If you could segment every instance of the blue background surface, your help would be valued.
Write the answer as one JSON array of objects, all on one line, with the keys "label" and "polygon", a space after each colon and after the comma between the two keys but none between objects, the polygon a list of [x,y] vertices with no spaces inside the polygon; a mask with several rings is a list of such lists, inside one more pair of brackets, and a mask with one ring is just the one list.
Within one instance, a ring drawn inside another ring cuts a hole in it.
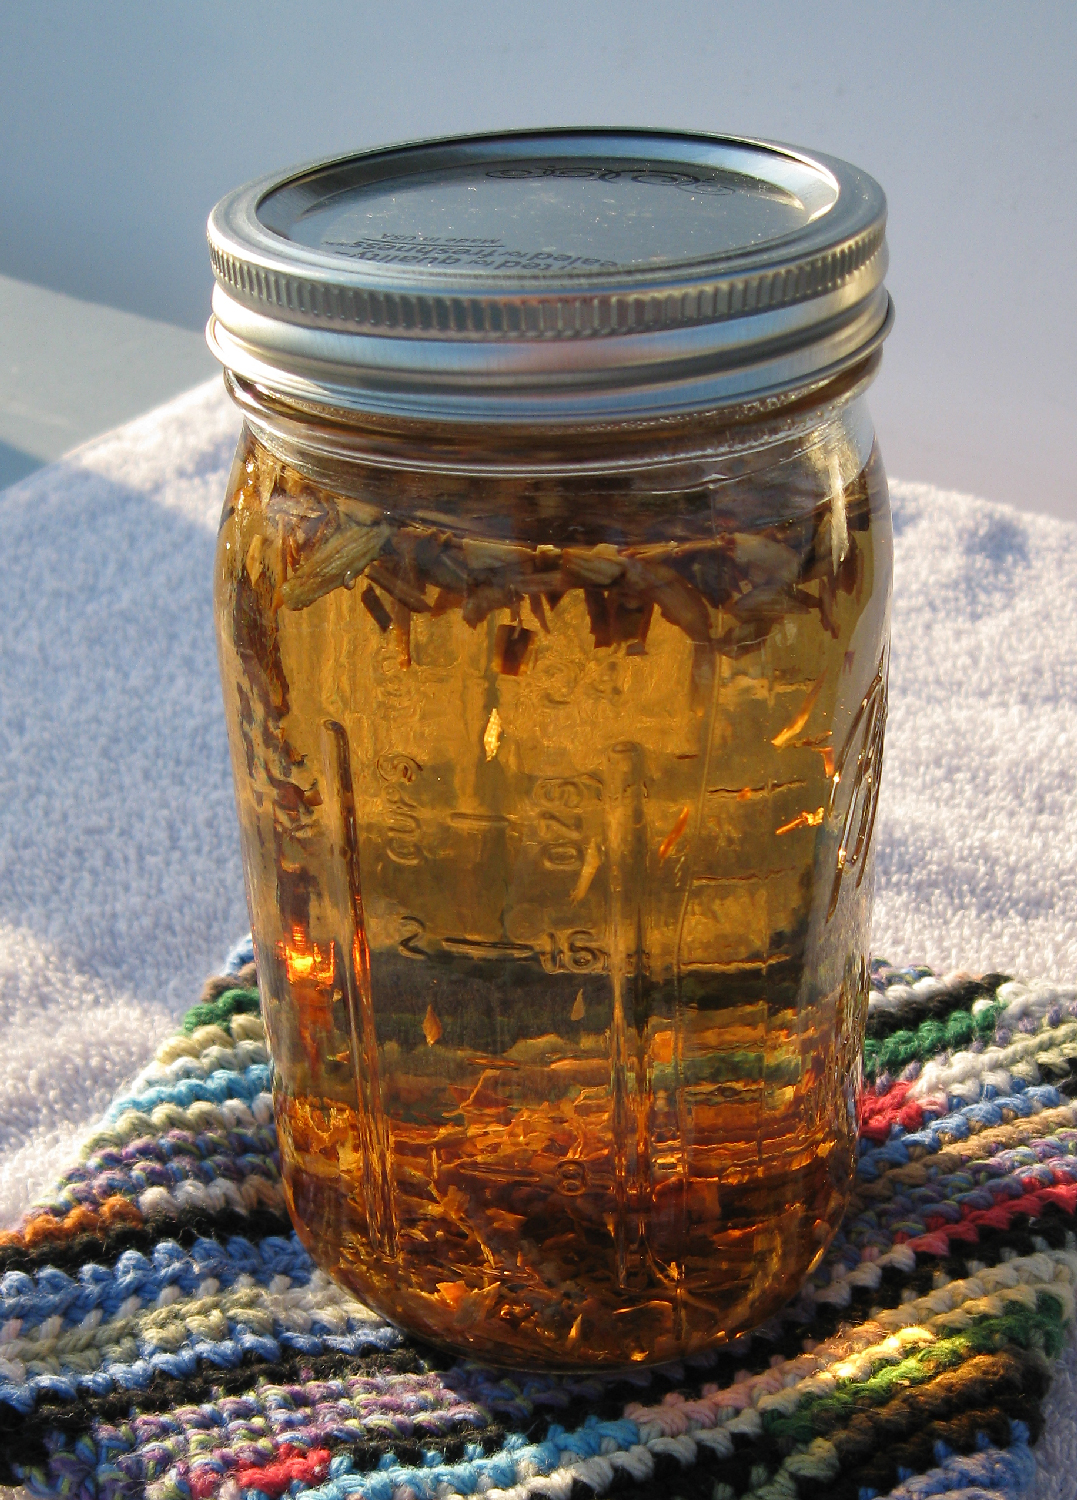
[{"label": "blue background surface", "polygon": [[[254,175],[318,156],[434,134],[559,123],[622,123],[723,131],[782,139],[849,158],[878,177],[890,198],[891,285],[899,316],[872,404],[890,472],[1077,519],[1072,433],[1077,409],[1076,7],[1071,3],[836,3],[571,0],[284,4],[277,0],[140,4],[103,0],[91,6],[39,1],[5,8],[0,70],[0,424],[0,482],[214,371],[199,341],[211,291],[203,222],[216,197]],[[25,289],[26,283],[127,314],[118,321]]]}]

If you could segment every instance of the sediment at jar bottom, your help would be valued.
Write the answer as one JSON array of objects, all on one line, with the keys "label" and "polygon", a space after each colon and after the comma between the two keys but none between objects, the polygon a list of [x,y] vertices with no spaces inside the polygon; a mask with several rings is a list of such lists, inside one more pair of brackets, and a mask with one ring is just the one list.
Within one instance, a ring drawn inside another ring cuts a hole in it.
[{"label": "sediment at jar bottom", "polygon": [[[657,1264],[641,1235],[627,1247],[627,1267],[619,1267],[608,1192],[578,1183],[568,1163],[547,1181],[504,1178],[446,1156],[436,1198],[397,1192],[397,1255],[383,1255],[373,1248],[356,1176],[327,1169],[326,1142],[357,1138],[355,1117],[328,1100],[290,1099],[279,1110],[286,1198],[301,1239],[324,1269],[386,1318],[440,1346],[502,1366],[556,1370],[614,1368],[665,1361],[714,1347],[757,1325],[794,1296],[832,1238],[845,1206],[852,1157],[833,1161],[834,1147],[820,1152],[790,1151],[791,1160],[757,1181],[717,1186],[710,1180],[693,1181],[658,1195],[652,1207],[682,1221],[680,1265]],[[438,1151],[430,1142],[412,1141],[413,1150]],[[481,1207],[473,1190],[481,1176]]]},{"label": "sediment at jar bottom", "polygon": [[[277,1110],[286,1196],[298,1229],[319,1264],[387,1317],[438,1344],[500,1364],[550,1368],[608,1368],[660,1361],[708,1348],[756,1325],[796,1292],[841,1221],[852,1173],[858,1070],[833,1042],[842,998],[798,1014],[741,995],[739,1003],[696,1006],[677,1043],[660,995],[653,1000],[652,1017],[629,1035],[623,1091],[611,1076],[611,1031],[591,1032],[584,1014],[570,1036],[523,1036],[496,1055],[446,1046],[439,1019],[415,1049],[388,1042],[380,1057],[387,1161],[371,1159],[377,1133],[360,1115],[353,1081],[342,1067],[334,1086],[313,1091],[310,1071],[294,1068],[291,1086],[277,1085]],[[418,1007],[416,994],[383,1005],[397,1014]],[[598,988],[589,991],[590,1016],[603,1020]],[[315,1031],[320,1047],[340,1045]],[[445,1007],[446,1032],[458,1030]]]}]

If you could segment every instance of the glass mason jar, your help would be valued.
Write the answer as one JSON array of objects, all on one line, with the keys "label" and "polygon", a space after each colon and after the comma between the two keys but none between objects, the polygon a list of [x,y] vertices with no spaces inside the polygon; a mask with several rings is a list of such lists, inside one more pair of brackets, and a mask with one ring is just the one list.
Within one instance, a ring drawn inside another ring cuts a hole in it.
[{"label": "glass mason jar", "polygon": [[625,1366],[705,1349],[760,1322],[796,1291],[838,1228],[852,1183],[867,993],[875,817],[885,718],[892,551],[887,489],[864,396],[889,325],[881,191],[852,167],[785,149],[696,137],[571,132],[442,143],[361,156],[239,191],[217,207],[209,228],[218,285],[209,335],[245,421],[219,528],[214,603],[247,890],[271,1053],[284,1185],[295,1227],[317,1261],[382,1314],[433,1341],[498,1364],[551,1368]]}]

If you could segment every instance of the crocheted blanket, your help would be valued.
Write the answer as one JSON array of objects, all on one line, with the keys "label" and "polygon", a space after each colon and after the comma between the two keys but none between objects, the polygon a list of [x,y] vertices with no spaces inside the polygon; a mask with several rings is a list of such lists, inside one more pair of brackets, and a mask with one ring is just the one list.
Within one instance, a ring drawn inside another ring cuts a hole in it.
[{"label": "crocheted blanket", "polygon": [[858,1184],[846,1219],[826,1257],[797,1300],[757,1331],[692,1362],[602,1377],[506,1374],[442,1354],[405,1336],[341,1291],[315,1268],[290,1229],[283,1202],[256,977],[249,951],[238,951],[147,1069],[116,1099],[52,1194],[0,1238],[0,1442],[3,1474],[44,1495],[244,1500],[309,1493],[313,1500],[555,1496],[570,1500],[609,1495],[759,1500],[1012,1499],[1029,1484],[1051,1366],[1073,1317],[1077,1238],[1077,988],[873,966]]}]

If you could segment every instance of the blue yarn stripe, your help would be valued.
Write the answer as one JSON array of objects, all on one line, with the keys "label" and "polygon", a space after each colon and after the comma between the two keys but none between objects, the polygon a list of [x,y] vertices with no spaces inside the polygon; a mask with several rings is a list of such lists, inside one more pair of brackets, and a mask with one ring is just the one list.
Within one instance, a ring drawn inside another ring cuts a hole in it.
[{"label": "blue yarn stripe", "polygon": [[522,1434],[509,1434],[501,1451],[494,1455],[451,1464],[435,1463],[428,1466],[400,1466],[391,1453],[384,1456],[375,1472],[355,1472],[350,1457],[342,1454],[330,1464],[330,1479],[303,1493],[310,1500],[341,1500],[362,1495],[365,1500],[391,1500],[399,1489],[411,1490],[422,1500],[435,1500],[440,1485],[464,1495],[474,1494],[484,1480],[484,1487],[506,1488],[516,1483],[523,1464],[531,1474],[547,1475],[559,1467],[565,1454],[579,1460],[599,1454],[605,1441],[613,1442],[615,1451],[624,1451],[640,1443],[639,1425],[627,1418],[605,1421],[590,1416],[582,1426],[571,1432],[552,1424],[543,1443],[529,1445]]},{"label": "blue yarn stripe", "polygon": [[[1033,1484],[1036,1474],[1035,1460],[1028,1444],[1027,1424],[1015,1421],[1010,1424],[1013,1441],[1009,1448],[1001,1449],[989,1444],[970,1454],[953,1454],[942,1444],[937,1445],[936,1456],[940,1461],[937,1467],[922,1474],[910,1476],[889,1492],[889,1500],[933,1500],[938,1497],[948,1500],[972,1500],[976,1497],[988,1497],[992,1500],[1018,1500]],[[861,1490],[859,1500],[872,1500],[873,1492]]]},{"label": "blue yarn stripe", "polygon": [[221,1105],[230,1099],[240,1099],[249,1104],[260,1094],[271,1092],[271,1070],[267,1064],[256,1063],[243,1070],[216,1070],[206,1078],[185,1078],[168,1085],[157,1085],[140,1093],[119,1096],[109,1107],[106,1119],[113,1122],[130,1111],[149,1114],[161,1104],[174,1104],[186,1109],[199,1100]]},{"label": "blue yarn stripe", "polygon": [[186,1297],[196,1294],[201,1283],[212,1277],[226,1290],[243,1274],[252,1277],[258,1285],[266,1285],[277,1275],[287,1276],[296,1287],[308,1284],[315,1267],[294,1233],[287,1237],[268,1237],[256,1243],[236,1235],[223,1243],[203,1238],[197,1241],[188,1253],[174,1241],[159,1241],[150,1257],[134,1250],[124,1252],[112,1268],[91,1264],[82,1267],[77,1277],[50,1266],[34,1274],[12,1270],[0,1278],[0,1323],[18,1317],[26,1331],[48,1318],[60,1315],[64,1326],[77,1324],[98,1307],[109,1320],[127,1298],[137,1294],[144,1304],[155,1302],[166,1287],[176,1285]]},{"label": "blue yarn stripe", "polygon": [[237,974],[244,966],[254,961],[253,936],[249,933],[234,944],[225,961],[224,972],[231,976]]},{"label": "blue yarn stripe", "polygon": [[951,1139],[966,1139],[970,1133],[970,1121],[986,1126],[1002,1124],[1004,1110],[1023,1119],[1068,1102],[1054,1085],[1038,1085],[1005,1097],[956,1107],[959,1101],[951,1099],[951,1112],[931,1121],[915,1132],[908,1132],[899,1124],[892,1125],[889,1139],[879,1146],[867,1141],[862,1142],[857,1172],[866,1181],[875,1180],[886,1168],[906,1165],[910,1159],[910,1148],[921,1147],[934,1154],[942,1148],[944,1135]]},{"label": "blue yarn stripe", "polygon": [[22,1382],[0,1381],[0,1401],[28,1415],[42,1396],[74,1402],[83,1390],[99,1396],[118,1389],[136,1391],[146,1389],[157,1371],[181,1377],[193,1375],[199,1367],[224,1370],[237,1368],[248,1353],[267,1352],[270,1359],[280,1360],[282,1347],[313,1355],[333,1352],[356,1356],[376,1350],[385,1351],[399,1346],[403,1335],[387,1324],[366,1325],[346,1335],[303,1333],[282,1329],[273,1340],[243,1330],[237,1318],[233,1337],[215,1341],[198,1339],[180,1350],[152,1352],[130,1362],[115,1361],[85,1375],[40,1373]]}]

